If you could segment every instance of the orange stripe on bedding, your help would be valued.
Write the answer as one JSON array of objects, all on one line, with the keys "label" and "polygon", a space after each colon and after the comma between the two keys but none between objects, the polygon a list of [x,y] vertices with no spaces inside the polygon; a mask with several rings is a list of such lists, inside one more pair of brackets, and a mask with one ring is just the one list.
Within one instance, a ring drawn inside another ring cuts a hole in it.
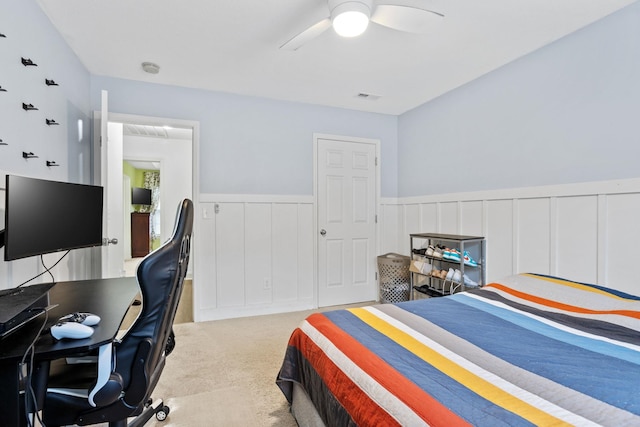
[{"label": "orange stripe on bedding", "polygon": [[[336,326],[327,318],[323,315],[313,315],[306,320],[332,342],[350,359],[359,367],[383,387],[403,402],[421,418],[430,425],[455,426],[470,426],[467,422],[444,406],[438,401],[392,367],[344,331]],[[353,418],[359,426],[362,421],[369,423],[368,419],[358,419]],[[357,413],[360,409],[357,404],[353,409]],[[381,422],[368,425],[386,425]],[[340,401],[346,396],[340,395]],[[346,409],[352,414],[351,409]]]},{"label": "orange stripe on bedding", "polygon": [[640,319],[640,312],[632,310],[594,310],[578,306],[571,305],[539,297],[519,291],[513,289],[498,283],[492,283],[485,286],[485,288],[495,288],[522,299],[538,304],[574,313],[591,314],[617,315]]}]

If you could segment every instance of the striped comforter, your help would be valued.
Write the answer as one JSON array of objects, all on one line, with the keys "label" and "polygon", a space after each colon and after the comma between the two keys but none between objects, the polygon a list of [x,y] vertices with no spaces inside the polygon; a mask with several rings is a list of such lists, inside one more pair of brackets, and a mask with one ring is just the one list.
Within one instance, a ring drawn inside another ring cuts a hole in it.
[{"label": "striped comforter", "polygon": [[524,274],[510,277],[482,288],[445,297],[314,314],[307,318],[291,336],[277,382],[290,402],[293,382],[302,384],[327,426],[422,426],[455,426],[466,425],[489,426],[572,425],[640,426],[640,298],[601,287],[544,276]]}]

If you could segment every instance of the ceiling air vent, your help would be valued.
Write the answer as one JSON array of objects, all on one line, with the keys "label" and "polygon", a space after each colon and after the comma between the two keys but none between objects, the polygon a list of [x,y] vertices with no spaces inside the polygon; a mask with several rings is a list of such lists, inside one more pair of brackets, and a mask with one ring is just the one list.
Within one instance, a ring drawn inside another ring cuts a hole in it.
[{"label": "ceiling air vent", "polygon": [[366,93],[358,93],[356,96],[357,98],[364,99],[372,101],[378,100],[380,97],[379,95],[375,95]]}]

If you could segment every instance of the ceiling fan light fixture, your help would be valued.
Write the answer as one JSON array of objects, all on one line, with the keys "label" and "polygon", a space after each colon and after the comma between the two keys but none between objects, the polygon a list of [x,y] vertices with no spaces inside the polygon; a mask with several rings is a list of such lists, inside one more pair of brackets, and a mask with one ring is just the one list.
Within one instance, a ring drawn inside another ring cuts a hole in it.
[{"label": "ceiling fan light fixture", "polygon": [[371,12],[370,2],[354,1],[345,1],[334,7],[331,11],[331,19],[333,27],[337,34],[343,37],[355,37],[361,35],[365,31],[368,26]]}]

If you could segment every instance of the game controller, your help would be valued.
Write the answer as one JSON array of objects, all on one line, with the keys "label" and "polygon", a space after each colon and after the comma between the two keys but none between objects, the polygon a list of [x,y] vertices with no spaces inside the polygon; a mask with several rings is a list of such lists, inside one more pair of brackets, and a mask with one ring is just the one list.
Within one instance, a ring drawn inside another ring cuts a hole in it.
[{"label": "game controller", "polygon": [[88,326],[93,326],[97,325],[100,321],[100,317],[94,314],[85,312],[74,312],[76,313],[71,313],[62,317],[58,321],[58,323],[65,323],[69,322],[78,323]]},{"label": "game controller", "polygon": [[70,322],[61,322],[56,324],[51,327],[50,332],[53,337],[58,340],[67,338],[72,339],[81,339],[90,337],[93,334],[94,330],[92,327],[75,322]]}]

